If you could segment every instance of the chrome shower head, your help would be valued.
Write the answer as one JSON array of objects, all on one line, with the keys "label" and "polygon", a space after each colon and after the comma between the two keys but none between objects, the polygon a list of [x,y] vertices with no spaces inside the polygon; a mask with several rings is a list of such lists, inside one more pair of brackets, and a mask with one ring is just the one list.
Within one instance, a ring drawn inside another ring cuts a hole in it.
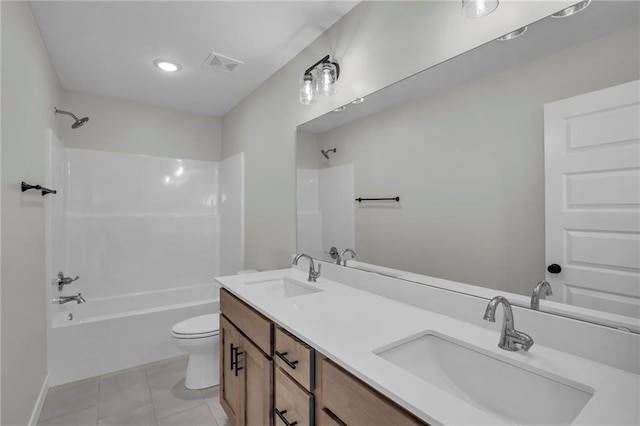
[{"label": "chrome shower head", "polygon": [[321,150],[322,155],[327,159],[331,158],[329,156],[330,151],[331,152],[335,153],[337,152],[336,148],[332,148],[332,149],[325,150]]},{"label": "chrome shower head", "polygon": [[90,120],[86,117],[79,119],[73,114],[69,112],[57,109],[57,107],[54,107],[55,113],[65,114],[70,116],[76,121],[71,125],[72,129],[76,129],[80,127]]}]

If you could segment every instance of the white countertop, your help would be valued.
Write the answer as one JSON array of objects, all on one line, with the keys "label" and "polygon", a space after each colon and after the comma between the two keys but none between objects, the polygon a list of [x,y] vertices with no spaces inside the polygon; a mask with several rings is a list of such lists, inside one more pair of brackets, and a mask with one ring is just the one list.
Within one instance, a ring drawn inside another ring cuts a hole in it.
[{"label": "white countertop", "polygon": [[[293,268],[252,274],[216,278],[222,286],[357,377],[418,417],[433,425],[474,424],[506,424],[504,420],[480,409],[415,376],[373,353],[373,350],[408,337],[430,330],[467,343],[503,359],[511,359],[532,370],[542,370],[593,389],[594,394],[574,421],[574,425],[640,425],[640,376],[635,374],[535,344],[529,352],[509,352],[497,348],[499,333],[465,322],[418,308],[322,278],[312,285],[324,291],[291,298],[280,298],[270,295],[260,288],[260,284],[244,284],[251,281],[275,279],[287,276],[306,283],[307,274]],[[519,383],[513,383],[514,390]]]}]

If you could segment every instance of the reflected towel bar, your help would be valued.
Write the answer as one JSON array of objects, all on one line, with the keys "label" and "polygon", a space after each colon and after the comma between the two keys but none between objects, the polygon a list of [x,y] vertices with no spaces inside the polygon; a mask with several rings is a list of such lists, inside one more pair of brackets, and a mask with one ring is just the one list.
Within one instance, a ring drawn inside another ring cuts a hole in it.
[{"label": "reflected towel bar", "polygon": [[390,198],[356,198],[355,200],[359,202],[366,201],[394,201],[398,202],[400,201],[400,197],[392,197]]},{"label": "reflected towel bar", "polygon": [[21,191],[24,192],[31,189],[41,190],[42,192],[42,196],[46,195],[47,194],[55,194],[58,192],[55,190],[50,189],[40,186],[42,185],[32,185],[28,184],[23,181],[21,183]]}]

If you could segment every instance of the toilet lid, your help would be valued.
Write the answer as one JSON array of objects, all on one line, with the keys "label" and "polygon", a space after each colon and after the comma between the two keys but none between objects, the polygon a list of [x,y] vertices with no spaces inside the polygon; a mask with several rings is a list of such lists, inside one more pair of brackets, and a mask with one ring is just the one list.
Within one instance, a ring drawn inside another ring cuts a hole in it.
[{"label": "toilet lid", "polygon": [[180,322],[172,326],[172,332],[176,334],[185,335],[207,334],[216,333],[219,329],[219,314],[211,314],[194,317]]}]

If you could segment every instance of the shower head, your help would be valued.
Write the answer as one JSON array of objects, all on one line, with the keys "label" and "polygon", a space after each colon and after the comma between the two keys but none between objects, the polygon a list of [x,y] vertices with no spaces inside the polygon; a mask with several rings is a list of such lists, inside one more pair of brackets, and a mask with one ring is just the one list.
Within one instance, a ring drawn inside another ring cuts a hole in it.
[{"label": "shower head", "polygon": [[73,114],[69,112],[57,109],[57,107],[54,107],[55,113],[65,114],[70,116],[76,121],[71,125],[72,129],[76,129],[80,127],[90,120],[86,117],[79,119]]},{"label": "shower head", "polygon": [[331,152],[335,153],[337,152],[336,148],[332,148],[332,149],[325,150],[321,150],[322,155],[327,159],[331,158],[329,156],[330,151]]}]

